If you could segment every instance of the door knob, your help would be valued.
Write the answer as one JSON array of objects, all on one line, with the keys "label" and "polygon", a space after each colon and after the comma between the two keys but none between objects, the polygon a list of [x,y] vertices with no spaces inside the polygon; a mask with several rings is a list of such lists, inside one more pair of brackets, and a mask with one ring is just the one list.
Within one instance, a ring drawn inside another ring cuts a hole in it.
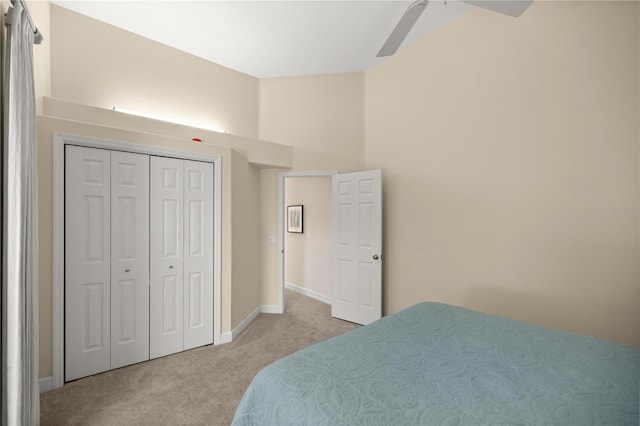
[{"label": "door knob", "polygon": [[130,269],[128,268],[123,271],[125,272],[130,272]]},{"label": "door knob", "polygon": [[373,255],[373,260],[378,260],[379,258],[380,257],[376,254],[377,255]]}]

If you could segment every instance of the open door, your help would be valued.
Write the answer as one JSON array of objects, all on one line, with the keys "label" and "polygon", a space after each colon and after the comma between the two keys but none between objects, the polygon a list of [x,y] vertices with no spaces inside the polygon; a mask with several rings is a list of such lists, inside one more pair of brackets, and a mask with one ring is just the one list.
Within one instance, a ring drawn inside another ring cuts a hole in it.
[{"label": "open door", "polygon": [[366,325],[380,318],[382,309],[382,197],[381,170],[366,171],[333,175],[332,180],[333,241],[332,316],[359,324]]}]

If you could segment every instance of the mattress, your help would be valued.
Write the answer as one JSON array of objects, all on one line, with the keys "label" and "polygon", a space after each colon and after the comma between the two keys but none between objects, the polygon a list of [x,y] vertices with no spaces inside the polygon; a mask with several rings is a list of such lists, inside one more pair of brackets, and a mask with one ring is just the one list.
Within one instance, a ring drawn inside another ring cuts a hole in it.
[{"label": "mattress", "polygon": [[235,413],[233,425],[477,425],[638,425],[639,405],[640,349],[586,336],[540,327],[443,304],[428,302],[419,304],[365,326],[312,346],[273,363],[258,373],[243,397]]}]

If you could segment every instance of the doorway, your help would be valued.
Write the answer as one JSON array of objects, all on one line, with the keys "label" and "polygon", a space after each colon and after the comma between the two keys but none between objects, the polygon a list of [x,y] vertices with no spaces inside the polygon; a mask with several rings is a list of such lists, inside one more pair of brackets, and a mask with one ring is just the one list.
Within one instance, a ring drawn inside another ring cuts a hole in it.
[{"label": "doorway", "polygon": [[[328,304],[331,304],[332,221],[331,202],[331,177],[337,173],[329,170],[319,172],[293,172],[281,173],[279,177],[279,227],[280,231],[279,294],[279,312],[285,312],[285,289],[296,292]],[[298,227],[289,227],[289,211],[293,219],[301,210],[302,220]]]}]

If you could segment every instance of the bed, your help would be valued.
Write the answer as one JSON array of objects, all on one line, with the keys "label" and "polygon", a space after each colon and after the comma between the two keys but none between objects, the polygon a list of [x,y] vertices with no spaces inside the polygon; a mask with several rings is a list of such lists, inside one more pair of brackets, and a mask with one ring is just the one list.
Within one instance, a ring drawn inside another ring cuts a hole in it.
[{"label": "bed", "polygon": [[429,302],[416,305],[368,325],[312,346],[273,363],[258,373],[244,395],[235,413],[233,425],[489,425],[591,425],[638,425],[639,405],[640,349],[586,336],[531,325],[443,304]]}]

